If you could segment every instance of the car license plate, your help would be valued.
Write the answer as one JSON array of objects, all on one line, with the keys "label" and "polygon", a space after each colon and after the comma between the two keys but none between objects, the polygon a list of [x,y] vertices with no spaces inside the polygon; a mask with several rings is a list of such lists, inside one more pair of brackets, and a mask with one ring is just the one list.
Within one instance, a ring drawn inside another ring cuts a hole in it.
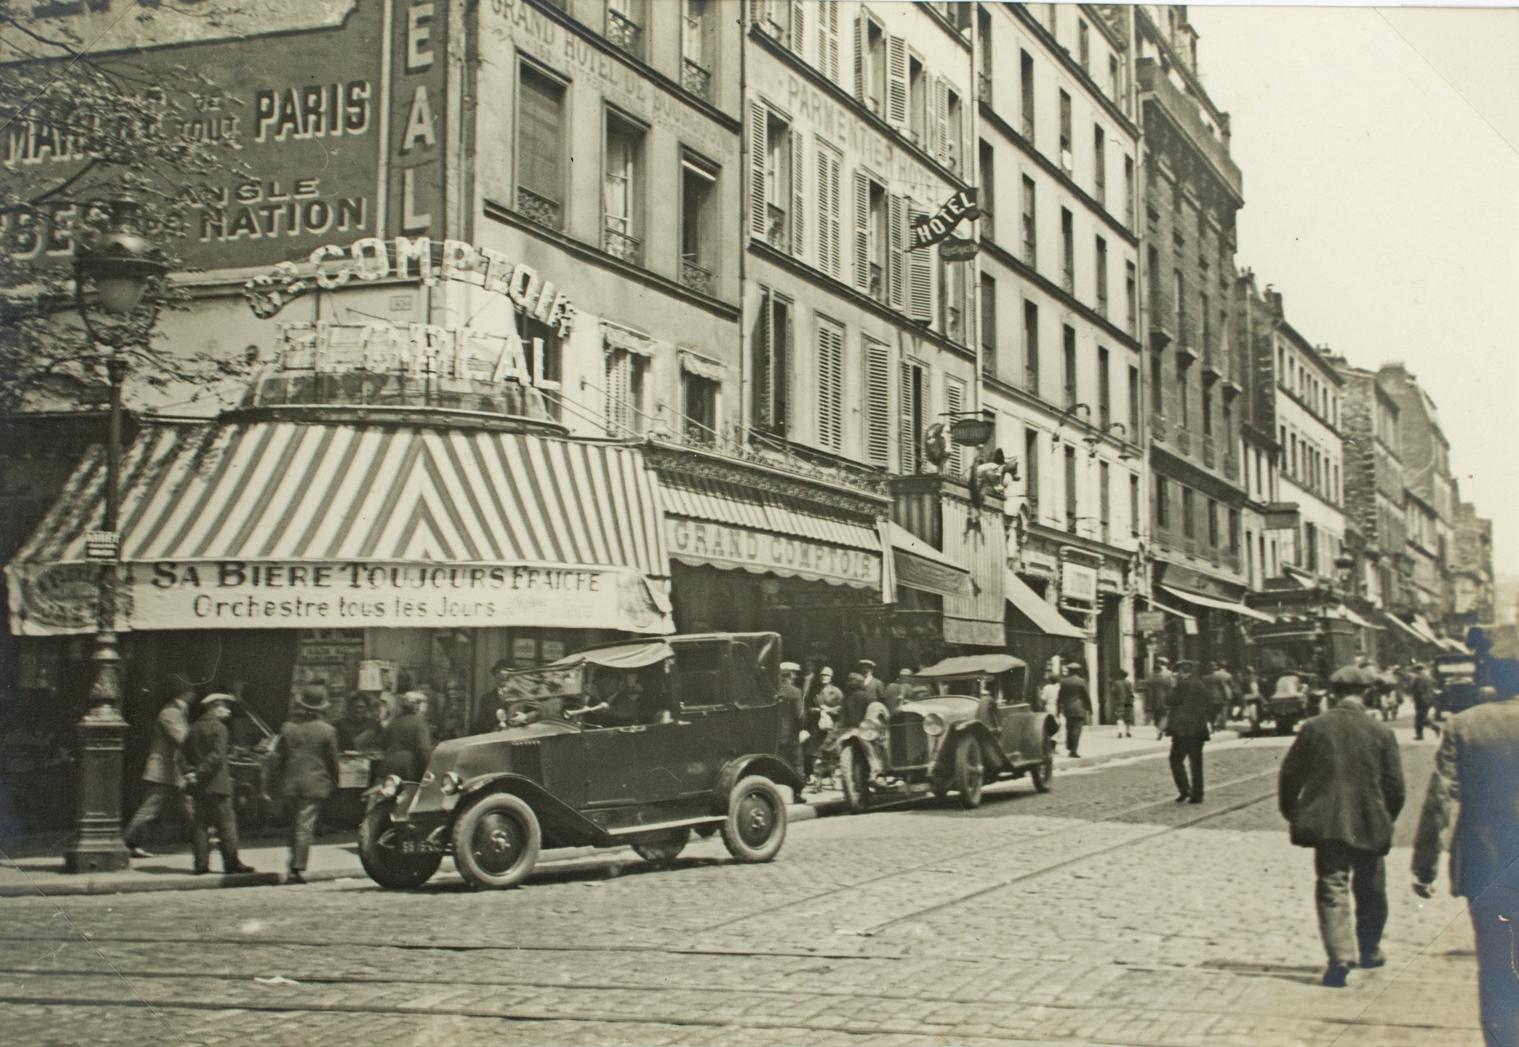
[{"label": "car license plate", "polygon": [[397,842],[396,847],[397,852],[403,854],[429,854],[442,853],[441,845],[425,839],[406,839]]}]

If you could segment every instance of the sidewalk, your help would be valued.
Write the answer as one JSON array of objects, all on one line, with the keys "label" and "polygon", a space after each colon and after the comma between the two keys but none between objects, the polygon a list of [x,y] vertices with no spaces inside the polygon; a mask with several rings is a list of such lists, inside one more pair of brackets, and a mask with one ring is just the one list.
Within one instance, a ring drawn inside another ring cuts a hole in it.
[{"label": "sidewalk", "polygon": [[[181,844],[152,858],[135,860],[130,869],[115,873],[69,875],[62,872],[62,859],[54,854],[22,858],[0,857],[0,898],[127,893],[174,890],[195,890],[282,884],[288,854],[282,843],[265,836],[246,842],[240,852],[243,863],[254,866],[254,873],[226,875],[219,872],[220,856],[212,854],[213,872],[197,876],[190,872],[191,859],[187,845]],[[1064,771],[1095,766],[1115,760],[1157,755],[1169,751],[1169,742],[1155,739],[1154,727],[1137,726],[1131,738],[1116,737],[1112,725],[1089,726],[1082,737],[1083,756],[1074,759],[1057,750],[1055,769],[1056,782]],[[351,832],[318,838],[312,847],[304,878],[309,882],[365,877]],[[843,795],[835,790],[806,793],[807,804],[788,806],[788,820],[793,823],[845,813]],[[598,864],[632,854],[628,849],[576,848],[545,853],[541,868],[567,868],[593,858]],[[1214,742],[1234,739],[1238,733],[1232,730],[1214,733]],[[451,868],[446,864],[440,875],[447,875]]]}]

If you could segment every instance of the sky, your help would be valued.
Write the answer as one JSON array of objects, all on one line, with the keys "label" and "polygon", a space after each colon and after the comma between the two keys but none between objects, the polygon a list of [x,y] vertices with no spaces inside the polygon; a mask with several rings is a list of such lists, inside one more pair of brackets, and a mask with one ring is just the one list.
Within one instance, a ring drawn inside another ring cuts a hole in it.
[{"label": "sky", "polygon": [[1389,360],[1404,360],[1436,402],[1462,498],[1494,521],[1494,569],[1519,575],[1519,430],[1519,120],[1519,9],[1192,7],[1188,17],[1199,33],[1198,60],[1204,84],[1217,106],[1232,114],[1232,155],[1244,172],[1245,207],[1240,214],[1237,263],[1283,293],[1286,316],[1304,336],[1368,368]]}]

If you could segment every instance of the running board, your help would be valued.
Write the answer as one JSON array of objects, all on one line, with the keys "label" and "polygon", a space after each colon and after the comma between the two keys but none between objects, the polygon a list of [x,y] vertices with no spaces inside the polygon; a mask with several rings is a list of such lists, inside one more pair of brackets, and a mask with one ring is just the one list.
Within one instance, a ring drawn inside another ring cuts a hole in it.
[{"label": "running board", "polygon": [[727,817],[719,815],[685,819],[602,830],[606,835],[616,837],[641,834],[669,829],[692,827],[700,825],[722,825]]}]

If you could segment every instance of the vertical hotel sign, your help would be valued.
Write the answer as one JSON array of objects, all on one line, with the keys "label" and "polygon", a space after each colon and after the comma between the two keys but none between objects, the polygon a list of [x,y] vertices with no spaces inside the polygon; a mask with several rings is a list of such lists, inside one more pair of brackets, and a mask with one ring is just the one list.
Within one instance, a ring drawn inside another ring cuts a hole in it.
[{"label": "vertical hotel sign", "polygon": [[[181,108],[169,133],[197,140],[237,139],[241,148],[228,154],[227,170],[207,176],[215,197],[208,205],[186,201],[187,235],[169,248],[190,269],[259,267],[308,256],[319,245],[362,237],[441,232],[442,200],[448,0],[200,0],[187,4],[137,4],[132,0],[36,4],[33,29],[45,37],[95,40],[93,59],[127,83],[175,92]],[[0,241],[9,255],[21,261],[70,263],[75,245],[69,228],[78,216],[78,201],[91,199],[89,160],[63,130],[13,120],[0,135],[0,175],[11,180],[16,192],[36,199],[84,172],[66,195],[72,199],[44,207],[40,215],[0,215]],[[196,69],[210,84],[191,83],[179,70]]]}]

